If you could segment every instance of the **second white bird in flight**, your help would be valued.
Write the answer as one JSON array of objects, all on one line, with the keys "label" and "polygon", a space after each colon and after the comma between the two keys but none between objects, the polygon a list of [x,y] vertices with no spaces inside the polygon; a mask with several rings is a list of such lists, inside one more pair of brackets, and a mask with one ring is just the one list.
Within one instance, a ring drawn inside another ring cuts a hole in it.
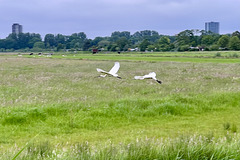
[{"label": "second white bird in flight", "polygon": [[133,78],[141,80],[146,79],[152,79],[156,81],[160,84],[163,83],[161,81],[156,79],[156,73],[154,72],[150,72],[149,74],[142,76],[136,76]]}]

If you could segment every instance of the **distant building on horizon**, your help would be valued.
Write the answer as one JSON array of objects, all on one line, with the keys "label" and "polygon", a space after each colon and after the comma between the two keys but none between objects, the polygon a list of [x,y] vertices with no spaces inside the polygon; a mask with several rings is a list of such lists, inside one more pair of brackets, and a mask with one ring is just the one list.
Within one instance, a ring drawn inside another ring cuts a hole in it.
[{"label": "distant building on horizon", "polygon": [[22,29],[24,29],[21,27],[23,26],[17,23],[14,23],[12,26],[12,33],[13,33],[17,34],[22,33]]},{"label": "distant building on horizon", "polygon": [[219,34],[219,22],[206,22],[205,25],[205,31],[208,32],[212,32],[218,34]]}]

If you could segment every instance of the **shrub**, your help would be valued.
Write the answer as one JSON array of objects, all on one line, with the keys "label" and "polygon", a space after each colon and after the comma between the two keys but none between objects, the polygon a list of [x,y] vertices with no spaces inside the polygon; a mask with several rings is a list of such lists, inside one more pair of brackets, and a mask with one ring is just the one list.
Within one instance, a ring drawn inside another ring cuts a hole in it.
[{"label": "shrub", "polygon": [[221,57],[221,53],[217,52],[215,55],[215,57]]}]

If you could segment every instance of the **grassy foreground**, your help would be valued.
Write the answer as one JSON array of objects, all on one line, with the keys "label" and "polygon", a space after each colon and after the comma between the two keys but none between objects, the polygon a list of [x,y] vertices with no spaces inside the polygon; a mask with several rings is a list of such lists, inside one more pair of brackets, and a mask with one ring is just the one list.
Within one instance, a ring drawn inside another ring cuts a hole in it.
[{"label": "grassy foreground", "polygon": [[[181,159],[234,159],[239,159],[239,155],[240,99],[240,63],[204,63],[184,62],[144,61],[146,55],[140,56],[141,61],[125,61],[119,56],[103,61],[104,55],[97,61],[93,60],[79,59],[81,55],[71,58],[31,58],[12,56],[0,56],[0,63],[0,131],[0,159],[11,159],[21,149],[26,146],[18,159],[55,159]],[[119,74],[123,79],[118,79],[111,77],[99,78],[96,68],[107,70],[111,68],[116,60],[120,61],[121,66]],[[158,79],[163,81],[162,86],[151,80],[134,80],[133,76],[146,74],[155,70]]]}]

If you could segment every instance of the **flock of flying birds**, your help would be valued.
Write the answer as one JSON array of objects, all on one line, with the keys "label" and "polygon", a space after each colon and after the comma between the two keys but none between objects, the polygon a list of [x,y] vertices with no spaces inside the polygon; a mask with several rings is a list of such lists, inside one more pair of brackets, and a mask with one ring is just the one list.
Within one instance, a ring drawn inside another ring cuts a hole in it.
[{"label": "flock of flying birds", "polygon": [[[103,74],[99,76],[101,77],[106,77],[107,75],[119,78],[121,79],[121,77],[119,77],[117,73],[120,67],[120,63],[119,62],[115,62],[115,63],[111,70],[108,72],[98,68],[97,69],[98,73],[99,72]],[[160,85],[162,82],[156,78],[156,73],[154,72],[150,72],[149,74],[142,76],[134,76],[134,79],[139,80],[148,79],[152,79],[159,83]]]}]

